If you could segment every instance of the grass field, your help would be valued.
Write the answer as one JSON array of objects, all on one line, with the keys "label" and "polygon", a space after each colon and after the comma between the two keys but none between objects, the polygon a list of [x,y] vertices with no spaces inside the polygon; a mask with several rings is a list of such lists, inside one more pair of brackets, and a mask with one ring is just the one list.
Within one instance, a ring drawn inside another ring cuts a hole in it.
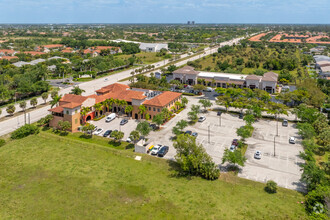
[{"label": "grass field", "polygon": [[135,155],[131,150],[117,150],[106,146],[101,140],[91,143],[80,141],[78,136],[61,137],[47,132],[41,132],[40,134],[16,141],[12,141],[0,148],[0,205],[0,219],[149,219],[307,219],[302,205],[296,203],[303,200],[303,196],[297,192],[279,188],[278,194],[267,194],[264,190],[264,184],[238,178],[229,174],[223,174],[218,181],[207,181],[200,178],[186,178],[174,176],[173,166],[166,161],[148,156],[142,156],[141,162],[133,159]]}]

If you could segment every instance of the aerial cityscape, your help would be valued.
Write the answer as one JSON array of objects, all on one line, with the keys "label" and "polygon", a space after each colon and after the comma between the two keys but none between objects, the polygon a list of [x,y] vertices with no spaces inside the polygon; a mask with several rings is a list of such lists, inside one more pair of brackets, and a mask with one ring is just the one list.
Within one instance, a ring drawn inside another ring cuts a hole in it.
[{"label": "aerial cityscape", "polygon": [[316,7],[315,2],[305,0],[295,1],[236,0],[174,1],[81,0],[77,1],[5,0],[0,3],[0,177],[0,219],[325,219],[330,217],[330,2],[320,0]]}]

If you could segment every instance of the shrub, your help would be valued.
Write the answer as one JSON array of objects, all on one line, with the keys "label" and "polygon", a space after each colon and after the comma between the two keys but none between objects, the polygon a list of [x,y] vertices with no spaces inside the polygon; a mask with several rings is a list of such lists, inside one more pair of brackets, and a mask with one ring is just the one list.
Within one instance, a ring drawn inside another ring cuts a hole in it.
[{"label": "shrub", "polygon": [[29,124],[27,124],[23,126],[14,131],[11,135],[11,138],[14,139],[20,139],[28,136],[34,134],[38,134],[39,132],[39,128],[35,125]]},{"label": "shrub", "polygon": [[181,94],[183,95],[190,96],[194,96],[194,94],[192,93],[188,93],[185,92]]},{"label": "shrub", "polygon": [[4,139],[0,139],[0,147],[4,146],[5,144],[6,143]]},{"label": "shrub", "polygon": [[265,189],[266,192],[271,193],[276,193],[277,191],[277,183],[271,180],[270,180],[268,181],[267,181]]}]

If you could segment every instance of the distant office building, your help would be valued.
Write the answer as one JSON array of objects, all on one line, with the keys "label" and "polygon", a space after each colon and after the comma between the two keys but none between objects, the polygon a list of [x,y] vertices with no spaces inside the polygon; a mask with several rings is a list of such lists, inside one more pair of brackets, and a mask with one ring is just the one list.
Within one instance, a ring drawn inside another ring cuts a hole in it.
[{"label": "distant office building", "polygon": [[141,51],[150,52],[158,52],[162,49],[164,49],[168,50],[168,44],[164,44],[152,43],[141,43],[139,48],[140,48]]},{"label": "distant office building", "polygon": [[190,25],[192,23],[189,21],[188,20],[187,25]]},{"label": "distant office building", "polygon": [[191,24],[194,25],[195,23],[195,21],[192,21]]}]

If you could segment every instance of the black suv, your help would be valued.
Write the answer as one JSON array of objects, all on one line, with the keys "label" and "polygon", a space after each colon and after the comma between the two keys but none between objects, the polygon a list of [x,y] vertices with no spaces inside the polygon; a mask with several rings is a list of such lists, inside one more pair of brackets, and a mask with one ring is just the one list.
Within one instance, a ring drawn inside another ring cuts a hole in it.
[{"label": "black suv", "polygon": [[169,149],[169,147],[167,146],[163,146],[158,152],[158,156],[161,157],[165,156]]},{"label": "black suv", "polygon": [[107,137],[111,134],[112,130],[107,130],[103,135],[103,137]]}]

